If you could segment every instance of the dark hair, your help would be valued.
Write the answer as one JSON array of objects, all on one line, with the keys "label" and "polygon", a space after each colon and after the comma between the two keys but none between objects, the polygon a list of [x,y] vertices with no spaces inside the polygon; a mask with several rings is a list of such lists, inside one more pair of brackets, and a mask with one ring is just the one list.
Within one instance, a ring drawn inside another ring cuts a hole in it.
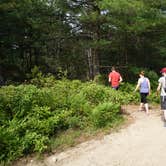
[{"label": "dark hair", "polygon": [[145,75],[145,72],[143,71],[142,70],[139,74],[143,76]]},{"label": "dark hair", "polygon": [[116,70],[114,66],[112,66],[111,70],[114,71],[112,70]]}]

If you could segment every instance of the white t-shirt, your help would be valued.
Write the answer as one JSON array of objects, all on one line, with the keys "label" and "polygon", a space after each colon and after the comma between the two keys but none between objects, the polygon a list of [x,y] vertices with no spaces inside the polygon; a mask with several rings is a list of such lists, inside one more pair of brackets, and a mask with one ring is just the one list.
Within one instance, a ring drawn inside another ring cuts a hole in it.
[{"label": "white t-shirt", "polygon": [[162,76],[164,77],[160,77],[158,81],[160,84],[161,82],[161,94],[159,95],[163,96],[166,96],[166,91],[165,93],[164,87],[166,87],[166,77]]}]

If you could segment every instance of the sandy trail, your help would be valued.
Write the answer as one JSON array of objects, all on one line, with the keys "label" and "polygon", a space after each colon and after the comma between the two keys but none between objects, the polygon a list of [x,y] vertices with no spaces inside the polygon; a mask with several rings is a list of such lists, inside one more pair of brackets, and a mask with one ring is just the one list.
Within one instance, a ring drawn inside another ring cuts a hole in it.
[{"label": "sandy trail", "polygon": [[138,106],[132,106],[132,108],[127,106],[126,109],[130,111],[131,115],[135,118],[135,122],[130,125],[126,128],[122,129],[118,132],[110,134],[105,136],[99,140],[93,140],[85,142],[79,145],[64,152],[45,158],[43,162],[41,163],[34,161],[32,161],[26,165],[29,166],[166,166],[166,128],[163,121],[162,121],[159,109],[153,109],[150,115],[148,116],[143,112],[137,112]]}]

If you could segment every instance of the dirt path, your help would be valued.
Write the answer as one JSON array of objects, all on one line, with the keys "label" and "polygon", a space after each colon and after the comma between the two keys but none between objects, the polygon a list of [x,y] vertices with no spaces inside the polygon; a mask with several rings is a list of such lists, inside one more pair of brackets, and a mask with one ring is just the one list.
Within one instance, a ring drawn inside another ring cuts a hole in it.
[{"label": "dirt path", "polygon": [[153,109],[150,115],[148,116],[143,112],[138,112],[137,110],[138,106],[132,106],[125,108],[130,111],[131,115],[135,118],[135,122],[130,125],[126,128],[120,130],[119,132],[104,136],[104,138],[100,140],[92,140],[81,144],[64,152],[51,156],[47,158],[41,163],[36,163],[35,161],[31,161],[27,166],[166,166],[166,127],[164,127],[164,123],[161,119],[160,113],[158,109]]}]

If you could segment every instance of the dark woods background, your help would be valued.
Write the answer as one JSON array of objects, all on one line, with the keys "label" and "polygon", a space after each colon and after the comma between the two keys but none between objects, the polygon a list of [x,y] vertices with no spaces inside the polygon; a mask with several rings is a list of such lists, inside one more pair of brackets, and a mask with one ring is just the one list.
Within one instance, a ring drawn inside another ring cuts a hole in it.
[{"label": "dark woods background", "polygon": [[[36,65],[44,73],[53,73],[57,79],[63,75],[70,79],[90,80],[95,78],[98,74],[106,80],[112,65],[117,66],[119,70],[127,81],[135,81],[137,72],[142,68],[146,68],[145,70],[159,73],[160,68],[166,65],[166,2],[165,0],[158,1],[154,0],[65,0],[0,0],[0,79],[1,83],[13,81],[19,82],[29,78],[27,76]],[[149,73],[153,75],[156,73]]]}]

